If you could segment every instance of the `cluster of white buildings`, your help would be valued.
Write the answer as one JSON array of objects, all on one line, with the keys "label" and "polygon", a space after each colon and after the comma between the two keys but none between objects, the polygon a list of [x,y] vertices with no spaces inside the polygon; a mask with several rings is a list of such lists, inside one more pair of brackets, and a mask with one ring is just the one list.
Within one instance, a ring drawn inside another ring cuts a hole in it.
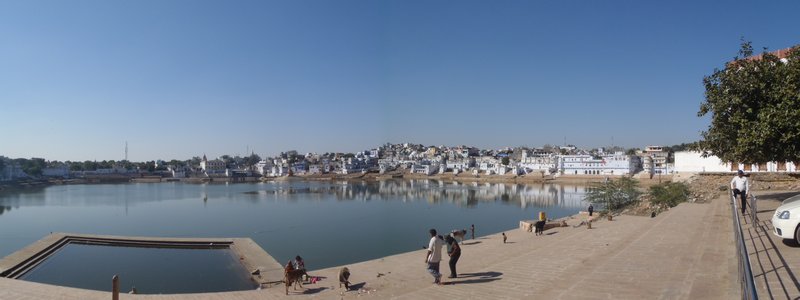
[{"label": "cluster of white buildings", "polygon": [[[351,154],[329,153],[322,155],[311,153],[300,155],[295,151],[289,151],[273,158],[266,158],[256,163],[248,162],[239,157],[226,157],[209,160],[204,154],[198,166],[188,164],[181,166],[166,165],[167,171],[175,178],[203,176],[208,177],[264,176],[273,177],[292,175],[383,173],[398,170],[413,174],[428,175],[440,174],[499,175],[583,176],[652,176],[660,174],[733,172],[740,170],[747,172],[799,172],[794,162],[771,162],[759,164],[746,164],[734,162],[724,162],[715,156],[703,156],[700,152],[686,151],[675,152],[670,160],[668,149],[660,146],[648,146],[636,152],[605,152],[603,148],[591,151],[581,150],[573,146],[539,149],[519,148],[515,149],[485,150],[466,146],[444,147],[405,144],[386,144],[380,147]],[[136,170],[127,170],[117,163],[112,168],[87,171],[71,171],[67,163],[50,162],[42,171],[42,175],[50,177],[65,177],[87,175],[118,174],[137,172]],[[0,156],[0,182],[29,177],[15,160]]]}]

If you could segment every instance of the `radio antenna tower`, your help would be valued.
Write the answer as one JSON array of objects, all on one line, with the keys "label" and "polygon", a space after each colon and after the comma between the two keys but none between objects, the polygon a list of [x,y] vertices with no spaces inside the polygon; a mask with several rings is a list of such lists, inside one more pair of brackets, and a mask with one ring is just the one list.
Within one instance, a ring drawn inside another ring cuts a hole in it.
[{"label": "radio antenna tower", "polygon": [[125,161],[128,161],[128,143],[126,140],[125,145]]}]

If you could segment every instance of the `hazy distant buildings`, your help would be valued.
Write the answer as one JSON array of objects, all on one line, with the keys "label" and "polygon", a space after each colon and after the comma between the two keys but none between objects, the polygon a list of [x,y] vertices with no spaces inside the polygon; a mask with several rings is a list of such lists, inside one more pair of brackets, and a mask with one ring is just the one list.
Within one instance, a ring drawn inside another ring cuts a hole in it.
[{"label": "hazy distant buildings", "polygon": [[201,159],[200,166],[203,172],[207,174],[225,173],[226,167],[226,163],[218,159],[216,159],[209,161],[204,153],[202,160]]}]

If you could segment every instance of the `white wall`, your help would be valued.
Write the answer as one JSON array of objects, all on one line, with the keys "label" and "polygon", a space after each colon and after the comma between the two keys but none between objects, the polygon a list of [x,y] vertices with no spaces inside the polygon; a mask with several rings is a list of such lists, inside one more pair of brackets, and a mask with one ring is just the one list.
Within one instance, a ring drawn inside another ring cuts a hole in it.
[{"label": "white wall", "polygon": [[675,172],[730,172],[730,165],[727,163],[723,163],[718,157],[711,155],[707,157],[703,158],[700,152],[694,151],[680,151],[674,153],[674,168]]}]

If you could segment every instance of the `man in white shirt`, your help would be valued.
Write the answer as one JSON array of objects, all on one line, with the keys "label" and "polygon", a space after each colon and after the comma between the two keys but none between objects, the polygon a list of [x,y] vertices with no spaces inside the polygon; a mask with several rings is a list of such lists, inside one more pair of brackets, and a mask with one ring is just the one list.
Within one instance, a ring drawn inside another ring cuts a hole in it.
[{"label": "man in white shirt", "polygon": [[441,284],[441,275],[439,272],[439,266],[441,259],[441,254],[442,250],[443,242],[437,235],[437,231],[434,229],[430,229],[429,232],[431,236],[425,261],[427,265],[427,270],[434,278],[434,284]]},{"label": "man in white shirt", "polygon": [[748,179],[744,174],[743,170],[738,170],[737,175],[732,180],[730,185],[735,197],[738,195],[740,195],[741,202],[740,200],[741,212],[743,216],[745,213],[747,202],[747,193],[750,189],[750,183]]}]

